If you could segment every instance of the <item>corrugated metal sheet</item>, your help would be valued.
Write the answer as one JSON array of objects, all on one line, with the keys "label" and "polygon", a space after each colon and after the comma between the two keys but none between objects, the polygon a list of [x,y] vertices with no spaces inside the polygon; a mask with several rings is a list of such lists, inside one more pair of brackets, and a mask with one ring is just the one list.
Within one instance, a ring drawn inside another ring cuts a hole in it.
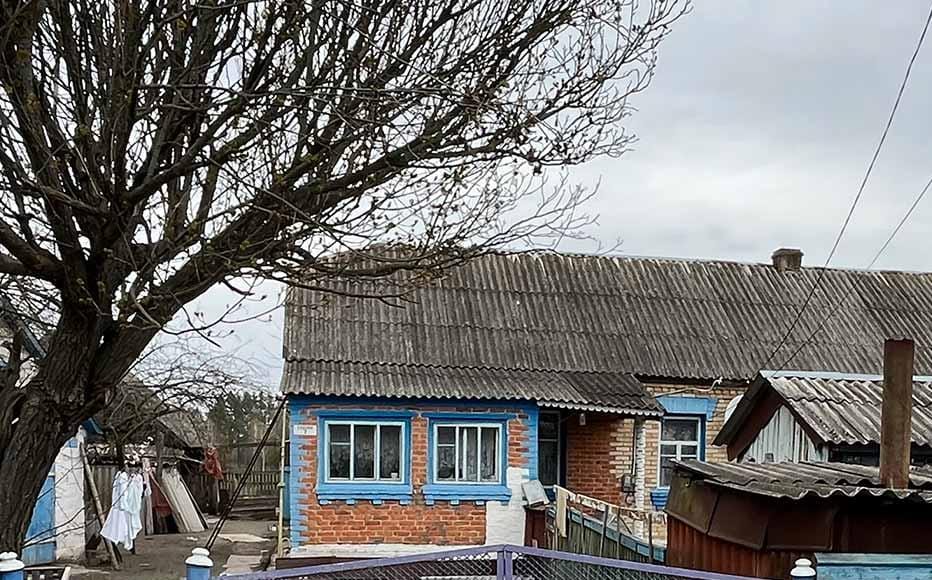
[{"label": "corrugated metal sheet", "polygon": [[545,405],[609,411],[618,410],[638,414],[660,415],[664,410],[638,380],[630,375],[615,373],[585,373],[432,367],[402,365],[384,365],[361,363],[304,361],[292,361],[282,383],[282,389],[287,393],[321,395],[418,397],[452,399],[520,399],[537,401]]},{"label": "corrugated metal sheet", "polygon": [[779,462],[788,461],[795,462],[816,461],[823,459],[810,438],[796,420],[792,413],[785,407],[780,407],[768,423],[758,434],[741,457],[742,461],[771,462]]},{"label": "corrugated metal sheet", "polygon": [[[841,444],[867,444],[880,442],[881,424],[882,380],[846,380],[803,377],[782,376],[764,380],[783,397],[787,405],[803,423],[818,435],[822,442]],[[918,445],[932,446],[932,383],[916,382],[913,386],[912,404],[912,441]]]},{"label": "corrugated metal sheet", "polygon": [[[640,375],[689,378],[750,378],[777,345],[819,276],[819,268],[780,273],[770,265],[723,262],[532,253],[514,256],[492,255],[477,258],[448,272],[445,277],[409,292],[403,300],[373,300],[355,296],[408,291],[393,281],[346,279],[319,283],[338,294],[292,287],[287,297],[284,353],[286,361],[307,360],[477,368],[635,373]],[[866,373],[881,372],[879,345],[889,336],[909,335],[917,341],[916,372],[932,371],[932,274],[828,270],[798,326],[771,364],[779,365],[853,288],[853,292],[817,335],[785,368]]]},{"label": "corrugated metal sheet", "polygon": [[764,496],[797,500],[807,497],[829,498],[835,496],[853,497],[864,496],[886,497],[902,500],[932,501],[932,472],[914,468],[910,476],[910,489],[890,489],[881,487],[878,467],[833,463],[709,463],[692,460],[677,462],[677,469],[686,471],[690,476],[711,484]]}]

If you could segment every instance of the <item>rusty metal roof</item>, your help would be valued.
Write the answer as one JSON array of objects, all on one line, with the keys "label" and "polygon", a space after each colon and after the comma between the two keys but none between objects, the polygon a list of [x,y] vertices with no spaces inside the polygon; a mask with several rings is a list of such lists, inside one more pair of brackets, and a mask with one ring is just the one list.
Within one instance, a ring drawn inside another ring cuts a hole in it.
[{"label": "rusty metal roof", "polygon": [[283,377],[282,388],[286,393],[319,395],[459,399],[471,400],[512,399],[535,401],[542,405],[583,410],[612,412],[620,410],[630,414],[661,415],[664,410],[633,375],[618,373],[589,373],[438,367],[342,362],[292,361]]},{"label": "rusty metal roof", "polygon": [[[847,378],[834,372],[824,377],[812,372],[800,377],[789,373],[768,377],[766,372],[757,379],[716,438],[715,445],[729,444],[754,406],[768,389],[774,390],[808,431],[816,437],[816,443],[851,444],[880,444],[881,431],[882,378],[878,376],[862,376]],[[913,383],[912,404],[912,443],[932,447],[932,382],[923,377]]]},{"label": "rusty metal roof", "polygon": [[[767,360],[819,277],[818,267],[780,273],[770,264],[575,255],[538,252],[514,255],[492,254],[473,259],[429,284],[410,289],[403,300],[362,298],[357,295],[403,291],[393,279],[338,278],[315,282],[320,289],[292,288],[287,293],[284,339],[284,391],[297,392],[311,387],[302,385],[297,374],[305,372],[297,361],[365,364],[374,369],[387,369],[389,365],[438,368],[611,373],[630,373],[638,376],[695,379],[748,379]],[[916,364],[918,371],[932,371],[932,274],[829,269],[794,332],[770,364],[780,365],[851,290],[850,296],[816,336],[786,367],[792,369],[825,369],[861,373],[880,373],[882,341],[891,336],[909,335],[917,341]]]},{"label": "rusty metal roof", "polygon": [[795,500],[811,497],[824,498],[869,496],[916,500],[927,502],[932,501],[932,472],[922,468],[911,468],[910,489],[889,489],[881,486],[878,467],[833,463],[710,463],[694,460],[685,460],[676,464],[676,469],[694,479],[698,479],[713,485],[734,489],[758,495]]}]

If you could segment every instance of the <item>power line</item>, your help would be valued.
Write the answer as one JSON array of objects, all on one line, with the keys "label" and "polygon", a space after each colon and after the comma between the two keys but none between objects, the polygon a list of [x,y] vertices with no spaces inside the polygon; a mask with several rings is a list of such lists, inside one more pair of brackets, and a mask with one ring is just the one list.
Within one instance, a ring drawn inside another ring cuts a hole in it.
[{"label": "power line", "polygon": [[921,49],[932,20],[932,4],[918,41],[908,63],[904,77],[899,87],[896,98],[878,143],[852,203],[837,235],[823,267],[792,322],[777,345],[757,371],[755,376],[769,364],[773,358],[786,343],[789,337],[798,325],[814,294],[821,284],[830,263],[838,248],[855,210],[863,194],[888,134],[909,80],[913,66]]},{"label": "power line", "polygon": [[[910,207],[893,230],[867,266],[866,270],[871,270],[909,219],[932,186],[932,178],[930,178],[913,202]],[[814,330],[790,355],[775,371],[778,372],[791,362],[812,339],[819,333],[855,290],[859,283],[860,277],[854,277],[852,285]]]}]

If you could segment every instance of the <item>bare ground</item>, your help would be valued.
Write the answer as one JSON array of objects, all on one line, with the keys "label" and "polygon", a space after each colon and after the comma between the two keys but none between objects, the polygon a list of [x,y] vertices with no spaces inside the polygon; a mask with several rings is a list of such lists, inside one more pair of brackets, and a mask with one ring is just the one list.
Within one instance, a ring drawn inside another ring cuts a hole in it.
[{"label": "bare ground", "polygon": [[[81,580],[177,580],[184,577],[185,571],[184,562],[194,547],[203,547],[216,521],[210,519],[208,531],[195,534],[175,534],[144,537],[140,535],[137,542],[135,555],[121,549],[125,566],[119,571],[112,570],[105,565],[91,569],[76,569],[72,576]],[[223,567],[230,555],[258,555],[264,550],[275,550],[275,532],[270,530],[271,521],[228,520],[224,525],[221,535],[244,534],[262,537],[265,541],[259,543],[232,541],[219,537],[211,550],[211,557],[214,563],[213,575],[218,575],[223,571]]]}]

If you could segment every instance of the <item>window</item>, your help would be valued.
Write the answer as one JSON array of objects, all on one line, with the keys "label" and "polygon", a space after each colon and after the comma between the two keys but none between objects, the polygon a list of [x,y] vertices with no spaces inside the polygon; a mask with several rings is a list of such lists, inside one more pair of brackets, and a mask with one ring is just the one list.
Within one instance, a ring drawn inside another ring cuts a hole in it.
[{"label": "window", "polygon": [[499,484],[502,478],[501,469],[502,450],[501,445],[501,425],[477,424],[435,424],[433,441],[434,473],[434,481],[438,483],[490,483]]},{"label": "window", "polygon": [[543,486],[552,486],[557,484],[559,480],[560,466],[560,413],[551,413],[540,413],[538,431],[538,478]]},{"label": "window", "polygon": [[404,423],[398,422],[360,422],[328,421],[326,425],[327,433],[327,481],[362,481],[401,482],[402,478],[403,437]]},{"label": "window", "polygon": [[660,472],[659,479],[660,486],[669,486],[672,479],[673,470],[672,461],[686,459],[699,459],[700,457],[702,431],[701,426],[701,418],[695,417],[672,416],[662,419],[660,443]]}]

